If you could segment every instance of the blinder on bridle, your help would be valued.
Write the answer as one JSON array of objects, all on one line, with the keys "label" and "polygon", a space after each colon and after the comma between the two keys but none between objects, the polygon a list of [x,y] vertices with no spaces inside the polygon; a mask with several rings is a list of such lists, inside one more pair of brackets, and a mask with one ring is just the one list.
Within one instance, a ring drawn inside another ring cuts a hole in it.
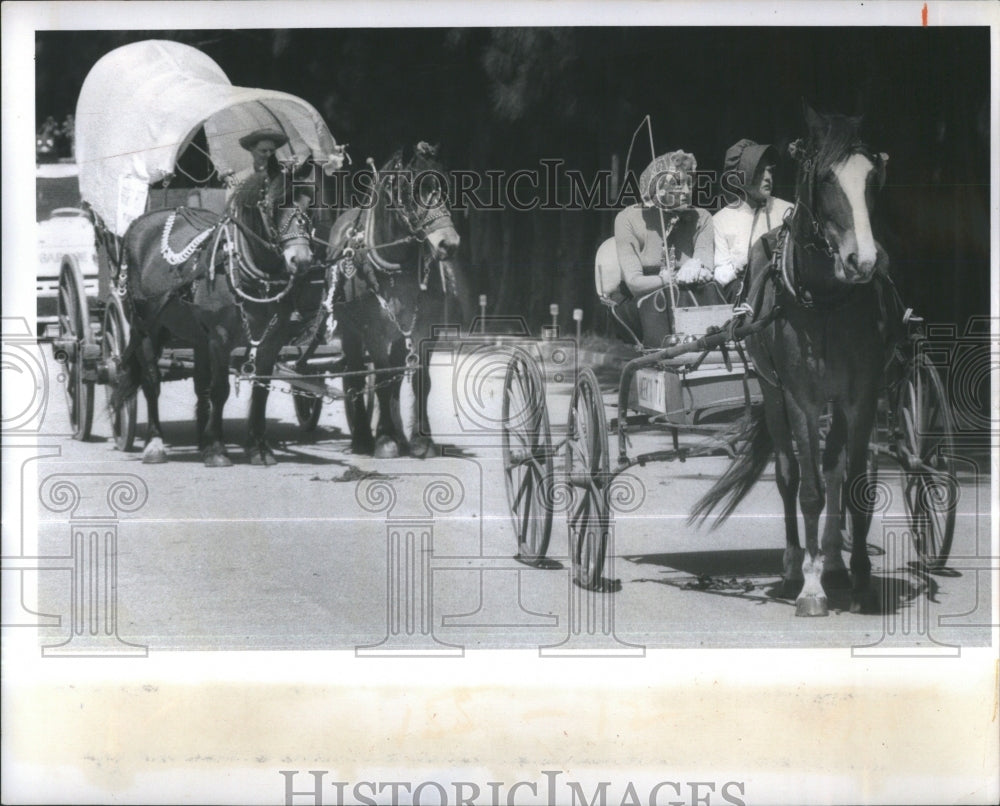
[{"label": "blinder on bridle", "polygon": [[432,160],[436,157],[437,148],[421,141],[417,145],[412,159],[404,166],[403,151],[399,151],[394,155],[386,182],[390,196],[399,214],[412,234],[419,240],[423,240],[427,234],[450,224],[450,214],[440,172],[432,167],[422,170],[415,170],[414,165],[419,159]]},{"label": "blinder on bridle", "polygon": [[279,187],[273,179],[263,180],[256,203],[249,200],[243,202],[243,208],[255,208],[261,219],[267,245],[279,255],[285,245],[294,241],[311,242],[311,222],[308,215],[293,204],[291,208],[277,208],[283,211],[287,209],[287,215],[276,215],[276,202],[284,187],[284,182]]}]

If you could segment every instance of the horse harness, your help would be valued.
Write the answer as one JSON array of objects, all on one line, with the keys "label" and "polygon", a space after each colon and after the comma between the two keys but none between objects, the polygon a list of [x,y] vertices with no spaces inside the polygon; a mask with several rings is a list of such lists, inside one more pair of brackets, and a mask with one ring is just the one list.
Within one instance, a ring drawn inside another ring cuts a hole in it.
[{"label": "horse harness", "polygon": [[[373,202],[381,183],[377,170],[372,163],[375,179],[370,203],[358,209],[354,220],[347,229],[342,246],[331,260],[327,295],[322,307],[332,316],[334,300],[343,285],[355,278],[358,274],[376,299],[389,320],[405,340],[408,366],[414,366],[418,361],[411,336],[419,315],[419,300],[414,306],[413,314],[408,328],[404,328],[398,319],[393,307],[382,293],[377,274],[385,276],[391,285],[403,270],[402,264],[387,260],[378,250],[400,245],[425,243],[428,233],[441,226],[438,222],[450,216],[445,204],[429,205],[417,204],[414,198],[412,183],[399,183],[401,189],[406,187],[406,196],[396,210],[409,230],[409,234],[391,241],[375,244]],[[432,262],[423,248],[419,250],[418,284],[420,291],[427,291]],[[397,158],[386,181],[391,184],[402,167],[401,160]],[[445,268],[439,263],[443,291],[447,291]]]}]

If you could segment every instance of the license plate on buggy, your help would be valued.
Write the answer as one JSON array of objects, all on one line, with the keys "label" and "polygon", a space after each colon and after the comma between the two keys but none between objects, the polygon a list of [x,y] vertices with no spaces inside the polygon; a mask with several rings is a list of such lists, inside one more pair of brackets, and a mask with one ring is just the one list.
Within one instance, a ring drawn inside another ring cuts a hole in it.
[{"label": "license plate on buggy", "polygon": [[666,373],[661,370],[651,369],[640,369],[636,372],[637,394],[637,399],[640,408],[661,413],[667,413],[667,392]]}]

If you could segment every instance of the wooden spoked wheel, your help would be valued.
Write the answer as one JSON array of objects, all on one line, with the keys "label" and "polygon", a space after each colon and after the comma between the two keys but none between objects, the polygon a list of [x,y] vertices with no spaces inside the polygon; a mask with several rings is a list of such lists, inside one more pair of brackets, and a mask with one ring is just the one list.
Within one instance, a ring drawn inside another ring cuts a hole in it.
[{"label": "wooden spoked wheel", "polygon": [[58,320],[59,334],[57,343],[61,344],[61,355],[56,354],[64,363],[65,382],[64,386],[73,438],[79,440],[87,440],[91,435],[94,405],[94,380],[85,380],[84,363],[85,347],[94,343],[89,324],[89,311],[80,274],[75,265],[64,265],[60,274],[58,297]]},{"label": "wooden spoked wheel", "polygon": [[545,399],[544,382],[537,364],[529,354],[519,350],[512,355],[506,371],[502,402],[502,443],[505,486],[518,546],[517,559],[528,564],[539,564],[545,557],[551,535],[553,460],[550,426]]},{"label": "wooden spoked wheel", "polygon": [[897,389],[894,411],[896,451],[902,467],[902,483],[904,502],[916,549],[922,564],[928,570],[941,569],[946,563],[953,541],[958,490],[953,457],[954,419],[938,372],[926,356],[916,352]]},{"label": "wooden spoked wheel", "polygon": [[101,338],[101,360],[107,374],[106,397],[113,438],[117,449],[126,452],[132,449],[135,439],[137,415],[137,397],[133,396],[128,401],[117,406],[113,406],[113,396],[120,383],[122,358],[129,340],[130,328],[124,313],[121,299],[112,293],[105,309]]},{"label": "wooden spoked wheel", "polygon": [[570,555],[574,582],[585,589],[598,590],[603,586],[602,572],[604,567],[610,526],[608,492],[609,471],[607,422],[600,390],[596,377],[588,366],[579,373],[574,389],[568,418],[566,450],[566,471],[572,494],[568,520],[569,525]]},{"label": "wooden spoked wheel", "polygon": [[316,429],[323,406],[323,398],[307,394],[294,389],[293,402],[297,421],[302,432],[309,433]]}]

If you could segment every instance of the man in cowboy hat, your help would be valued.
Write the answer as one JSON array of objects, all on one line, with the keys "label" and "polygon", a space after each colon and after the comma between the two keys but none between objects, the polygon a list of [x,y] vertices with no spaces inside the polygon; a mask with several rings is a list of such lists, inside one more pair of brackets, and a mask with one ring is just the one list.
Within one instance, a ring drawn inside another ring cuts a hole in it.
[{"label": "man in cowboy hat", "polygon": [[748,139],[742,139],[726,151],[724,167],[724,187],[736,191],[736,197],[713,216],[715,257],[714,266],[714,278],[726,291],[727,299],[736,290],[730,287],[745,272],[751,247],[764,234],[779,226],[793,205],[772,195],[774,166],[778,155],[772,146],[758,143]]},{"label": "man in cowboy hat", "polygon": [[282,132],[274,128],[265,127],[254,131],[240,138],[238,143],[251,154],[252,160],[251,166],[231,174],[229,178],[229,195],[244,182],[256,173],[265,171],[273,178],[281,171],[275,155],[277,149],[288,142],[287,136]]},{"label": "man in cowboy hat", "polygon": [[616,308],[616,312],[633,332],[640,333],[647,346],[659,347],[663,335],[672,332],[672,313],[659,306],[656,316],[651,312],[655,306],[647,302],[651,295],[673,283],[691,285],[711,281],[713,261],[713,233],[711,216],[706,210],[690,206],[694,170],[697,166],[695,155],[679,150],[656,157],[640,176],[639,190],[642,201],[621,211],[615,220],[615,241],[622,280],[620,291],[625,300]]}]

